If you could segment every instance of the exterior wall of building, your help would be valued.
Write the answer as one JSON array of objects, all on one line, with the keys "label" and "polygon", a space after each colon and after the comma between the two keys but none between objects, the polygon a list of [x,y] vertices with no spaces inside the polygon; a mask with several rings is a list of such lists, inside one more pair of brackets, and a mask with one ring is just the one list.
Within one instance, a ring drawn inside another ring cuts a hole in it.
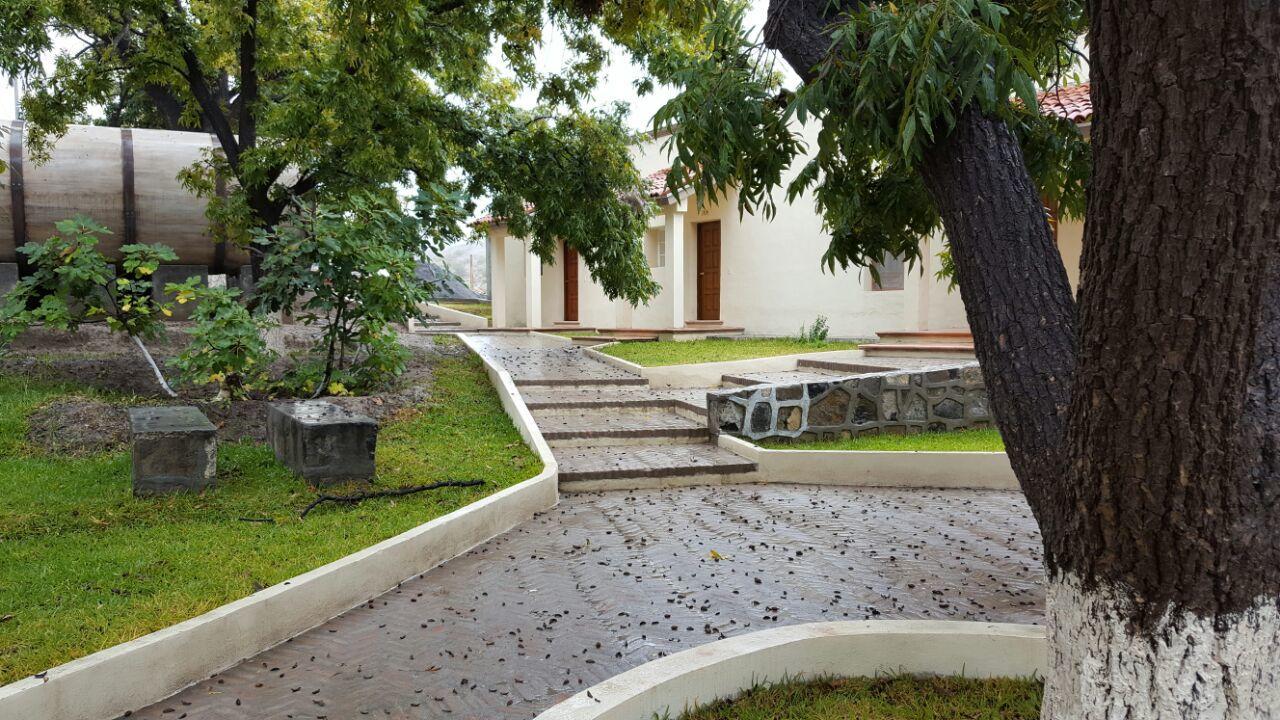
[{"label": "exterior wall of building", "polygon": [[770,222],[755,214],[739,217],[734,196],[713,207],[699,209],[690,198],[686,234],[686,319],[697,318],[697,224],[718,220],[721,224],[721,320],[728,326],[744,327],[748,334],[771,335],[792,335],[821,315],[827,317],[832,337],[872,338],[876,331],[902,327],[905,290],[872,290],[870,272],[860,269],[825,271],[820,261],[830,240],[809,200],[801,197],[794,205],[780,202],[775,218]]},{"label": "exterior wall of building", "polygon": [[943,235],[939,231],[922,243],[922,261],[906,271],[904,279],[904,303],[902,325],[897,328],[882,327],[881,329],[898,329],[916,331],[943,330],[963,330],[968,328],[963,302],[958,289],[951,289],[948,282],[937,280],[936,275],[941,266],[940,255],[946,247]]},{"label": "exterior wall of building", "polygon": [[[672,271],[677,266],[670,254],[671,250],[666,244],[665,231],[665,215],[655,219],[645,236],[646,255],[649,259],[650,271],[655,281],[662,286],[661,292],[648,303],[633,307],[624,302],[619,302],[619,327],[634,327],[643,328],[666,327],[672,325],[673,311]],[[688,262],[686,253],[686,267]]]},{"label": "exterior wall of building", "polygon": [[[918,331],[968,329],[964,306],[959,290],[949,290],[947,283],[937,282],[934,278],[941,263],[937,256],[945,247],[942,234],[938,233],[928,240],[924,261],[920,270],[909,271],[905,281],[906,293],[902,329]],[[1073,292],[1078,292],[1084,225],[1083,219],[1061,221],[1058,228],[1058,246]],[[886,325],[880,329],[891,329]]]},{"label": "exterior wall of building", "polygon": [[1080,262],[1082,251],[1084,224],[1083,220],[1071,220],[1060,223],[1058,231],[1058,246],[1064,262],[1073,291],[1078,293],[1080,273]]},{"label": "exterior wall of building", "polygon": [[[883,330],[962,330],[968,327],[960,294],[935,277],[945,244],[940,233],[925,242],[923,261],[906,271],[901,290],[874,290],[869,271],[861,269],[826,271],[820,261],[830,241],[810,198],[804,197],[789,205],[780,191],[777,213],[771,221],[757,215],[739,216],[736,196],[732,192],[718,204],[701,208],[693,197],[666,205],[651,221],[644,241],[653,276],[663,289],[648,303],[633,307],[622,301],[610,301],[579,259],[579,323],[584,327],[617,328],[670,328],[698,318],[698,225],[718,221],[721,226],[721,274],[720,319],[725,326],[744,328],[748,335],[792,335],[821,315],[826,316],[832,337],[868,338]],[[506,237],[503,225],[489,230],[494,267],[492,292],[495,309],[495,326],[524,326],[528,323],[528,253],[524,242]],[[541,267],[539,298],[541,306],[533,325],[548,326],[564,319],[563,247],[556,250],[555,262]],[[1059,226],[1059,244],[1073,288],[1077,288],[1083,223],[1069,220]],[[668,167],[661,138],[634,145],[633,157],[642,176]],[[784,187],[804,163],[800,159],[783,178]],[[811,146],[816,142],[815,126],[801,133]],[[683,300],[683,312],[677,312],[677,294]]]}]

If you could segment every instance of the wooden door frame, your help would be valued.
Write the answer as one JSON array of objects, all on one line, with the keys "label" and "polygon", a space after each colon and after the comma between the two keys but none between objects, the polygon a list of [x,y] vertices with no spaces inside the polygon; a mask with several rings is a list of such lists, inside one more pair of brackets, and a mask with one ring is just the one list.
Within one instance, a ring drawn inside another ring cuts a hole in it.
[{"label": "wooden door frame", "polygon": [[[580,286],[578,268],[578,252],[564,243],[562,250],[563,308],[562,316],[565,322],[578,322],[580,315]],[[572,297],[572,314],[570,311]]]},{"label": "wooden door frame", "polygon": [[[698,321],[717,321],[721,319],[721,314],[722,264],[723,260],[721,222],[717,220],[695,224],[696,303],[696,316]],[[712,227],[716,229],[717,242],[716,247],[716,261],[715,304],[714,313],[704,305],[704,288],[708,280],[707,275],[710,271],[704,270],[703,231]]]}]

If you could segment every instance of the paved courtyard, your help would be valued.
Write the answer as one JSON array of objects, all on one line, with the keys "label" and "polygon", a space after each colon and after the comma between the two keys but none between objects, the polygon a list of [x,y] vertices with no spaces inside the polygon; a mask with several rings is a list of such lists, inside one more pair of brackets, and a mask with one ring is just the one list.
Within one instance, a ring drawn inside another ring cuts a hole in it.
[{"label": "paved courtyard", "polygon": [[723,637],[789,624],[839,619],[906,618],[1040,622],[1043,611],[1042,569],[1037,528],[1020,494],[998,492],[881,490],[806,486],[732,486],[570,495],[555,509],[363,606],[134,716],[147,719],[200,718],[528,718],[574,692],[646,661]]},{"label": "paved courtyard", "polygon": [[[1040,622],[1044,611],[1039,533],[1021,494],[1008,492],[734,485],[564,494],[558,507],[396,589],[272,650],[132,715],[138,718],[345,720],[349,718],[530,718],[556,702],[628,668],[716,639],[788,624],[845,619],[903,618]],[[509,369],[561,464],[561,489],[593,479],[717,476],[752,468],[701,436],[704,391],[650,389],[643,380],[544,337],[476,336],[480,350]]]}]

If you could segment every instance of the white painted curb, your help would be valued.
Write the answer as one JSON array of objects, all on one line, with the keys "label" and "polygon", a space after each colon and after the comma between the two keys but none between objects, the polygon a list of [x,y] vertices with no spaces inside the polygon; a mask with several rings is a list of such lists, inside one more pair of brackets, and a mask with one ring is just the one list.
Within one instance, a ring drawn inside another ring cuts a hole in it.
[{"label": "white painted curb", "polygon": [[718,446],[758,464],[755,472],[743,476],[744,482],[858,486],[873,487],[1021,490],[1006,453],[1000,452],[890,451],[788,450],[766,449],[737,437],[722,434],[717,437]]},{"label": "white painted curb", "polygon": [[437,316],[446,321],[460,323],[461,330],[489,328],[489,320],[481,316],[457,310],[433,303],[425,303],[427,310],[432,314]]},{"label": "white painted curb", "polygon": [[550,447],[543,437],[531,413],[524,401],[510,373],[482,353],[471,338],[466,334],[456,336],[482,361],[493,385],[498,393],[504,408],[523,438],[541,459],[546,467],[551,469],[554,475],[558,475],[558,466]]},{"label": "white painted curb", "polygon": [[539,715],[537,720],[650,720],[667,712],[674,720],[685,710],[737,695],[755,684],[818,676],[862,677],[890,673],[957,675],[974,678],[1043,676],[1047,665],[1047,644],[1042,626],[948,621],[874,620],[804,624],[757,632],[711,643],[651,662],[618,675],[572,697]]},{"label": "white painted curb", "polygon": [[529,334],[544,338],[548,338],[564,345],[574,345],[573,341],[571,338],[547,332],[534,330],[529,332]]},{"label": "white painted curb", "polygon": [[836,362],[864,362],[868,364],[875,364],[873,360],[867,359],[863,351],[855,349],[794,354],[728,361],[664,366],[642,366],[600,351],[600,349],[617,343],[608,343],[584,349],[586,354],[596,359],[645,378],[655,387],[682,388],[706,388],[720,385],[722,376],[751,372],[774,372],[795,370],[802,359]]},{"label": "white painted curb", "polygon": [[196,682],[300,634],[524,522],[558,503],[558,467],[508,374],[481,356],[491,379],[517,429],[542,460],[545,468],[536,476],[365,549],[191,619],[51,669],[41,677],[28,677],[0,688],[0,718],[28,720],[106,720],[163,699]]}]

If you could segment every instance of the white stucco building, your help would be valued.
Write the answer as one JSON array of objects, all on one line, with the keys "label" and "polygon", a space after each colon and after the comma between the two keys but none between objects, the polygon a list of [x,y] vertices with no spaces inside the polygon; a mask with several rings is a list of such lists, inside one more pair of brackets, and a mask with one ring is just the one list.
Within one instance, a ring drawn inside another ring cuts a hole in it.
[{"label": "white stucco building", "polygon": [[[494,327],[550,327],[570,325],[602,330],[705,331],[708,327],[769,336],[793,335],[820,315],[827,317],[832,337],[871,338],[884,331],[968,331],[961,296],[935,277],[944,244],[940,236],[925,241],[923,262],[906,272],[900,262],[883,268],[879,285],[864,268],[826,272],[820,260],[830,241],[810,197],[801,197],[791,204],[781,201],[772,220],[752,215],[739,216],[735,196],[709,207],[699,207],[695,198],[668,196],[663,188],[668,164],[660,138],[637,145],[632,152],[637,168],[648,178],[661,211],[651,219],[644,243],[652,274],[663,289],[643,306],[608,300],[600,287],[592,281],[583,261],[561,244],[552,263],[542,263],[521,239],[507,235],[505,223],[490,220],[487,231]],[[1057,228],[1059,244],[1073,287],[1077,284],[1082,222],[1067,222]],[[1085,124],[1088,119],[1088,88],[1082,85],[1056,105],[1047,99],[1046,108]],[[795,162],[782,183],[788,183],[804,162]],[[808,127],[802,133],[812,146],[817,128]]]}]

